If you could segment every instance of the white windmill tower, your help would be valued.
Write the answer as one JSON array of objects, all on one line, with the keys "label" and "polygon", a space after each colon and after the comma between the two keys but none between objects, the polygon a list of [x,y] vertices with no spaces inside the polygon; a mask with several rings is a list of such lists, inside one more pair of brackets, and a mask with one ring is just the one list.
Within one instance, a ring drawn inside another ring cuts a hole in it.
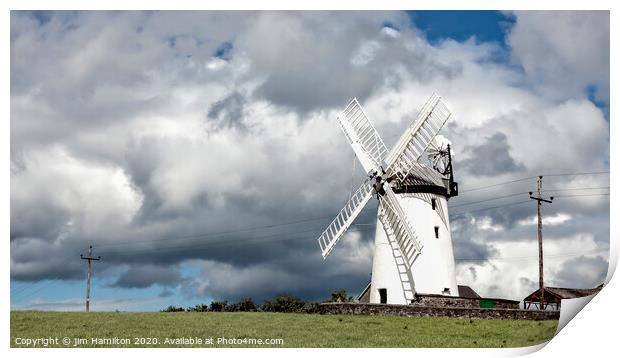
[{"label": "white windmill tower", "polygon": [[[358,101],[354,99],[338,117],[338,122],[369,178],[355,192],[344,207],[318,239],[323,258],[327,257],[352,223],[373,196],[379,199],[370,295],[370,303],[406,304],[411,302],[416,294],[435,294],[458,296],[447,200],[458,193],[457,184],[453,180],[450,147],[437,144],[435,137],[452,113],[438,95],[433,94],[420,111],[415,121],[409,126],[390,152],[365,114]],[[418,162],[425,152],[428,156],[430,166]]]}]

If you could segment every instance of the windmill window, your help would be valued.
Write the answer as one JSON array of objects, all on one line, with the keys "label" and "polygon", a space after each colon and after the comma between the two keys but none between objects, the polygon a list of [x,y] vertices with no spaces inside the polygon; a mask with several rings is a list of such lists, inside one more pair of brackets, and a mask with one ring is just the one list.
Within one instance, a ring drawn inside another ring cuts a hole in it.
[{"label": "windmill window", "polygon": [[382,289],[378,289],[380,297],[380,303],[385,304],[387,303],[387,289],[383,288]]},{"label": "windmill window", "polygon": [[432,198],[434,199],[431,199],[432,210],[436,210],[436,199]]},{"label": "windmill window", "polygon": [[435,234],[435,238],[439,238],[439,226],[435,226],[434,229]]}]

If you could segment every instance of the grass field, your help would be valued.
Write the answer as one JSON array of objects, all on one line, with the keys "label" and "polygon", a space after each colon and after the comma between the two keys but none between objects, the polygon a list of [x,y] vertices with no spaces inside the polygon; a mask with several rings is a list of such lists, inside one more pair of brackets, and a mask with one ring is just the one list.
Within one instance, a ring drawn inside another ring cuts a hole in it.
[{"label": "grass field", "polygon": [[[486,320],[476,320],[445,318],[418,318],[373,316],[293,314],[257,312],[231,313],[205,313],[189,312],[169,313],[59,312],[11,311],[11,347],[24,347],[25,339],[33,339],[51,337],[50,346],[59,347],[73,347],[76,338],[84,339],[79,343],[80,347],[393,347],[517,347],[534,345],[551,339],[556,329],[557,321]],[[217,344],[218,337],[245,339],[261,339],[270,338],[281,339],[283,343],[265,345],[253,344]],[[129,338],[128,345],[121,342],[92,342],[93,338]],[[174,339],[196,337],[203,339],[202,344],[184,344]],[[63,343],[63,337],[69,337],[68,346]],[[36,346],[41,346],[44,341],[39,341]],[[210,336],[214,341],[209,344]]]}]

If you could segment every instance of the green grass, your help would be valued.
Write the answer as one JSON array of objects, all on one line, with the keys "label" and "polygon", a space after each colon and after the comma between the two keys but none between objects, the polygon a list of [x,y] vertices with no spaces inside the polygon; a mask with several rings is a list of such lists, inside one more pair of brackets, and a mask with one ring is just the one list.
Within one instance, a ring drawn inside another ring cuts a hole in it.
[{"label": "green grass", "polygon": [[[166,313],[60,312],[11,311],[11,347],[23,347],[15,343],[17,338],[59,337],[59,342],[51,346],[63,347],[62,337],[70,337],[72,346],[74,337],[88,340],[81,347],[225,347],[231,346],[242,347],[515,347],[535,345],[550,340],[556,329],[557,321],[495,320],[477,320],[445,318],[365,316],[265,313],[198,313],[194,312]],[[283,344],[267,345],[246,344],[238,345],[217,344],[218,337],[235,338],[283,338]],[[168,344],[164,343],[165,338],[175,339],[183,337],[213,338],[213,344],[192,345]],[[130,338],[131,343],[118,345],[92,344],[91,338],[114,338]],[[154,338],[158,339],[158,344],[135,344],[134,338]]]}]

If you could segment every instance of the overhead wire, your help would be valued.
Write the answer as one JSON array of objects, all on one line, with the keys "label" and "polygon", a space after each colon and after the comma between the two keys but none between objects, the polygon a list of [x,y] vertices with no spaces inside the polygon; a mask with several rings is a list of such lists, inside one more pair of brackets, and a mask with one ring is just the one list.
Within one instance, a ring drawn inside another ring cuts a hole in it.
[{"label": "overhead wire", "polygon": [[[460,190],[460,193],[464,193],[468,192],[477,191],[499,186],[523,181],[537,178],[539,176],[528,176],[530,177],[525,177],[517,179],[499,183],[464,190]],[[591,172],[571,173],[559,173],[545,174],[541,176],[545,177],[568,176],[596,175],[603,174],[609,174],[609,171],[599,171],[595,172]]]},{"label": "overhead wire", "polygon": [[[246,242],[258,242],[281,241],[276,238],[284,236],[284,240],[303,238],[298,236],[290,237],[292,235],[315,232],[323,228],[323,226],[316,228],[311,228],[300,231],[299,230],[288,232],[289,231],[275,233],[271,233],[266,235],[246,237],[245,238],[232,240],[230,237],[222,236],[223,232],[216,233],[219,238],[213,238],[217,235],[210,236],[206,235],[202,235],[200,245],[204,244],[210,247],[217,246],[224,244],[240,244]],[[532,202],[529,200],[498,205],[471,210],[467,210],[449,214],[451,218],[465,214],[478,212],[511,206],[520,205]],[[150,252],[165,249],[169,250],[171,248],[165,247],[147,248],[137,248],[133,249],[142,252]],[[129,243],[136,244],[162,241],[164,240],[142,240]],[[250,230],[248,228],[239,230],[232,230],[225,232],[228,234],[242,232]],[[376,223],[362,223],[360,224],[355,224],[352,226],[376,226]],[[131,254],[135,251],[123,249],[123,257]],[[271,225],[262,227],[278,227],[290,224],[290,222],[279,225]],[[609,194],[587,194],[582,196],[586,196],[607,195]],[[570,197],[575,195],[557,196],[560,197]],[[306,220],[300,220],[296,222],[306,222]],[[102,254],[106,255],[109,253],[104,251]],[[185,251],[188,247],[182,247]],[[206,239],[211,239],[208,241],[203,241]],[[130,244],[128,243],[120,243],[123,244]],[[190,246],[195,248],[197,246]]]},{"label": "overhead wire", "polygon": [[[298,224],[306,223],[333,218],[333,216],[323,216],[307,219],[297,220],[281,223],[230,230],[155,239],[107,243],[98,244],[97,247],[143,244],[147,243],[171,241],[176,242],[181,240],[214,238],[220,236],[219,240],[213,240],[209,242],[202,242],[207,247],[199,246],[191,246],[162,249],[177,251],[189,250],[193,252],[207,250],[223,245],[231,245],[249,243],[260,243],[272,241],[280,241],[304,238],[301,234],[315,232],[316,227],[302,231],[273,233],[273,234],[234,240],[222,236],[237,233],[282,227]],[[160,251],[162,247],[147,249],[136,249],[128,251],[124,249],[121,254],[109,251],[102,253],[108,255],[114,254],[114,257],[133,256]],[[528,200],[472,210],[468,210],[454,213],[450,217],[464,214],[523,204],[531,201]],[[461,192],[469,192],[522,181],[537,177],[533,176],[467,190]],[[460,207],[520,195],[524,193],[515,193],[500,197],[455,205],[451,207]],[[548,174],[545,176],[564,176],[605,174],[610,172],[589,172],[587,173],[574,173]],[[610,189],[608,186],[598,188],[582,188],[550,189],[545,191],[550,192],[576,190]],[[368,226],[368,229],[357,229],[358,233],[375,230],[376,223],[360,223],[352,226]],[[566,197],[610,195],[607,193],[591,194],[557,195],[558,198]],[[22,300],[40,291],[44,286],[40,287],[20,298]],[[32,286],[25,286],[10,294],[19,296],[23,291]],[[457,261],[476,260],[471,258],[457,258]],[[501,258],[479,258],[485,260],[489,259],[496,260]],[[49,281],[44,285],[48,285],[53,281]],[[518,258],[504,258],[508,259],[520,259]],[[365,211],[373,207],[363,209]]]},{"label": "overhead wire", "polygon": [[44,288],[54,282],[53,280],[48,280],[50,281],[43,281],[39,286],[39,287],[32,291],[26,292],[26,294],[21,297],[17,298],[18,297],[12,298],[11,297],[11,301],[15,302],[19,302],[24,300],[26,298],[30,297],[35,294],[39,292]]},{"label": "overhead wire", "polygon": [[[520,195],[528,194],[529,192],[520,192],[492,198],[471,202],[463,203],[459,203],[454,205],[450,205],[450,208],[454,208],[459,207],[472,205],[484,202],[492,201]],[[543,192],[557,192],[566,191],[585,190],[610,189],[609,185],[608,187],[586,188],[575,188],[559,189],[543,190]],[[555,196],[558,197],[566,197],[564,196]]]},{"label": "overhead wire", "polygon": [[[455,258],[455,261],[483,261],[506,260],[521,260],[538,259],[538,255],[527,255],[529,256],[511,257],[498,257],[476,258]],[[569,257],[580,256],[592,255],[603,252],[607,252],[610,250],[607,248],[605,249],[600,249],[587,252],[579,252],[559,254],[544,254],[544,259]]]},{"label": "overhead wire", "polygon": [[[121,242],[117,241],[113,242],[97,244],[98,247],[125,245],[133,245],[139,243],[143,243],[165,241],[171,240],[176,241],[180,240],[201,239],[217,236],[226,235],[232,233],[237,233],[285,226],[333,218],[336,215],[329,215],[331,216],[326,216],[304,219],[281,223],[261,226],[247,227],[247,228],[223,231],[188,235],[163,238],[158,239],[136,240]],[[522,193],[513,193],[505,196],[487,199],[476,202],[457,204],[451,206],[452,208],[471,205],[488,201],[520,195]],[[536,176],[533,176],[495,184],[483,187],[467,190],[465,192],[483,189],[505,184],[517,182],[529,179],[536,178]],[[589,172],[585,173],[574,173],[548,174],[545,176],[554,176],[598,174],[608,173],[610,172]],[[488,209],[498,208],[503,206],[495,206]],[[362,209],[365,211],[372,208],[367,208]],[[569,197],[567,196],[558,196],[561,197]],[[486,208],[479,210],[487,210]]]}]

